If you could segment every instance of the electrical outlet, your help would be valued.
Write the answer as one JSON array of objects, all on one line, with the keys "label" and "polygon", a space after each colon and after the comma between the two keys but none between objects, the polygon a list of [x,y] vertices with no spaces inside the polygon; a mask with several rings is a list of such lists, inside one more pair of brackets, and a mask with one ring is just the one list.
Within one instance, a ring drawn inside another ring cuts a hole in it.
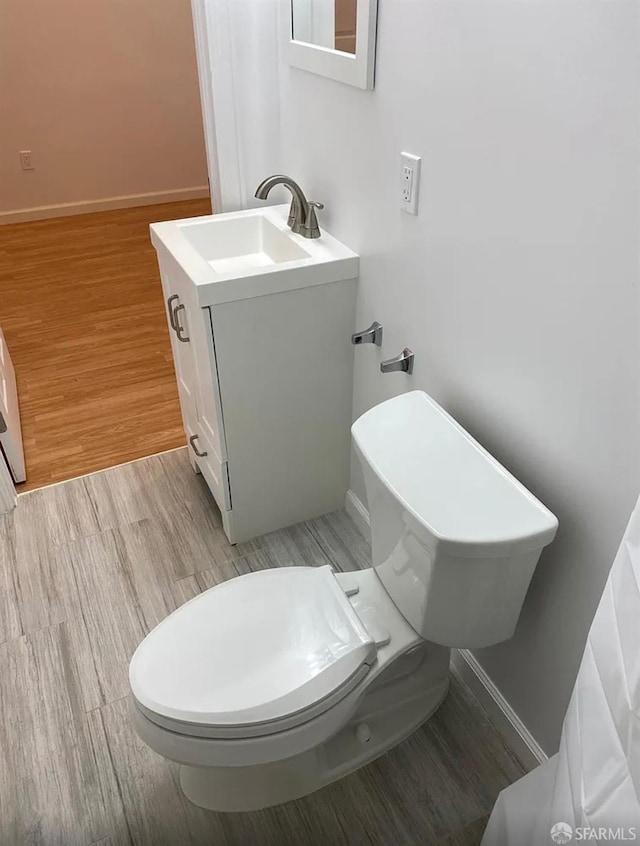
[{"label": "electrical outlet", "polygon": [[420,172],[421,158],[408,153],[403,152],[401,155],[401,186],[400,207],[403,211],[416,216],[418,212],[418,200],[420,177]]},{"label": "electrical outlet", "polygon": [[413,169],[405,164],[402,171],[402,199],[403,203],[410,203],[412,198],[413,182]]},{"label": "electrical outlet", "polygon": [[19,151],[20,160],[22,169],[26,171],[35,169],[32,160],[32,154],[30,150]]}]

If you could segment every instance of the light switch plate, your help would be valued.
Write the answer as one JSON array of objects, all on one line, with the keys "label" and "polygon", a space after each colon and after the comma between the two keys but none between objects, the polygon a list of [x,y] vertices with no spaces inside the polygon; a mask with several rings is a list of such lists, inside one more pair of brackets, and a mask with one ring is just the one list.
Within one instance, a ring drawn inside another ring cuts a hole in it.
[{"label": "light switch plate", "polygon": [[416,216],[418,212],[418,202],[420,179],[421,158],[406,152],[401,152],[401,159],[400,184],[400,207],[403,211]]}]

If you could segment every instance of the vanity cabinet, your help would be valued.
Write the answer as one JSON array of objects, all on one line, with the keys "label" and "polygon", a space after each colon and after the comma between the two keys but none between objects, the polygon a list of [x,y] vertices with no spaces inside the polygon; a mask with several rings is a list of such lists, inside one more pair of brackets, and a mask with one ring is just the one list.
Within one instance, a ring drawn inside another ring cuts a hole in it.
[{"label": "vanity cabinet", "polygon": [[152,225],[152,239],[157,250],[183,420],[192,467],[203,475],[220,509],[224,529],[232,544],[341,508],[348,485],[352,404],[353,349],[351,342],[355,313],[357,258],[347,279],[234,299],[231,293],[220,303],[192,280],[181,263],[155,234]]}]

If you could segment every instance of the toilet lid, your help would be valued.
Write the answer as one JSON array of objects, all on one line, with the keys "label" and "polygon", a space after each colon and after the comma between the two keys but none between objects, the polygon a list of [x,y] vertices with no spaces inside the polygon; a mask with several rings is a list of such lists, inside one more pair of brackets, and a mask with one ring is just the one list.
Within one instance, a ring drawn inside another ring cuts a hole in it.
[{"label": "toilet lid", "polygon": [[359,619],[329,566],[275,568],[240,576],[216,586],[187,603],[161,622],[137,648],[130,665],[130,682],[134,697],[149,711],[166,718],[211,726],[230,727],[272,722],[312,707],[343,685],[364,665],[375,660],[376,644]]}]

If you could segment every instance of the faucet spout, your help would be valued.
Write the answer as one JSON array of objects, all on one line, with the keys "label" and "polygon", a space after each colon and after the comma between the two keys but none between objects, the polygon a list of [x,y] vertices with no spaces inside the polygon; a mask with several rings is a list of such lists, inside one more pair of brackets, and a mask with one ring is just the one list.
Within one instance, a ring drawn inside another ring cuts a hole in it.
[{"label": "faucet spout", "polygon": [[290,191],[292,198],[288,220],[288,224],[293,232],[307,238],[318,238],[320,233],[315,212],[315,208],[323,209],[323,205],[319,203],[309,202],[298,184],[288,176],[277,174],[269,177],[262,181],[258,186],[255,193],[255,198],[266,200],[270,192],[276,185],[283,185]]}]

